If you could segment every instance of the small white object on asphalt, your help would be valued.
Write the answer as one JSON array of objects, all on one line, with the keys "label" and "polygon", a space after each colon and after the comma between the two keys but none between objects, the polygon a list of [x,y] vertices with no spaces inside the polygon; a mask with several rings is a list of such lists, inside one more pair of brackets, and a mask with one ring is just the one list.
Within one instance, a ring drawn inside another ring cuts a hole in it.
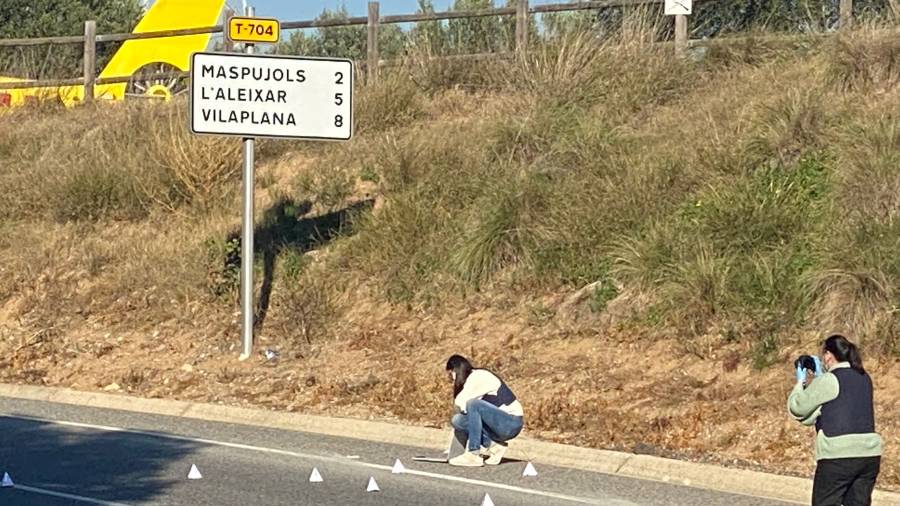
[{"label": "small white object on asphalt", "polygon": [[314,468],[311,473],[308,481],[314,483],[323,482],[323,479],[317,468]]},{"label": "small white object on asphalt", "polygon": [[7,472],[4,472],[2,479],[2,482],[0,482],[0,488],[7,488],[14,487],[14,484],[10,476]]},{"label": "small white object on asphalt", "polygon": [[266,359],[271,361],[272,360],[278,357],[278,353],[270,349],[266,349],[265,352]]},{"label": "small white object on asphalt", "polygon": [[203,478],[199,470],[195,464],[192,464],[191,468],[188,475],[188,479],[192,479],[194,480]]},{"label": "small white object on asphalt", "polygon": [[481,506],[495,506],[494,503],[490,497],[489,494],[486,493],[484,498],[481,504]]},{"label": "small white object on asphalt", "polygon": [[528,462],[523,472],[522,476],[525,477],[532,477],[537,476],[537,472],[535,468],[531,462]]},{"label": "small white object on asphalt", "polygon": [[366,492],[376,492],[380,491],[380,489],[377,484],[373,477],[370,477],[367,488]]},{"label": "small white object on asphalt", "polygon": [[396,459],[394,464],[392,468],[392,474],[400,474],[404,473],[406,469],[405,468],[399,459]]}]

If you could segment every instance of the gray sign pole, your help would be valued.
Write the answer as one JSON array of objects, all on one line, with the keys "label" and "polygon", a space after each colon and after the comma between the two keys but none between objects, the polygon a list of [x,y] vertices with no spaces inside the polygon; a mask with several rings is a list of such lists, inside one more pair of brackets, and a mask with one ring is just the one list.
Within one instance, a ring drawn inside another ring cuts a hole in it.
[{"label": "gray sign pole", "polygon": [[[254,317],[253,303],[254,299],[253,267],[254,261],[254,138],[248,137],[243,139],[243,153],[244,157],[243,178],[243,204],[241,258],[241,290],[242,324],[242,350],[239,360],[247,360],[252,353]],[[254,14],[254,8],[247,6],[245,10],[245,15],[251,18]],[[254,54],[254,44],[246,44],[246,54]]]}]

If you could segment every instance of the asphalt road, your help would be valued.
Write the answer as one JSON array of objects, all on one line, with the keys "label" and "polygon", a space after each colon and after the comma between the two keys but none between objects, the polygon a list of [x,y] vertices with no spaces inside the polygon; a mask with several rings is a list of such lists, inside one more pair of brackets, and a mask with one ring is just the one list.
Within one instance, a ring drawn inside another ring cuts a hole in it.
[{"label": "asphalt road", "polygon": [[[0,396],[0,475],[8,471],[17,487],[0,489],[0,504],[12,506],[37,505],[127,504],[198,505],[314,505],[319,506],[386,505],[481,505],[487,493],[497,506],[526,506],[596,504],[615,506],[642,505],[776,506],[789,503],[542,465],[535,461],[538,477],[521,477],[526,462],[508,461],[496,467],[461,469],[442,464],[413,462],[414,455],[435,454],[434,450],[248,426],[4,398]],[[389,469],[398,457],[409,472],[393,475]],[[315,466],[324,478],[323,483],[309,483],[309,474]],[[192,463],[204,476],[199,480],[186,479]],[[371,476],[376,480],[381,492],[365,491]]]}]

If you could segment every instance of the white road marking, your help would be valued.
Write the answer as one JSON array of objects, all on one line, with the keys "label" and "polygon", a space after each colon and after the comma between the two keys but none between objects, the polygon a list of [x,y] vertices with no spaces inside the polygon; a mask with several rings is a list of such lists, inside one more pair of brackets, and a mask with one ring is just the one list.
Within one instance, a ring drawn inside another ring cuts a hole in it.
[{"label": "white road marking", "polygon": [[[123,433],[232,448],[286,456],[304,459],[311,459],[335,463],[342,465],[356,466],[388,471],[392,470],[391,466],[331,457],[237,443],[227,442],[148,431],[66,421],[48,419],[18,415],[0,414],[5,417],[79,428]],[[407,469],[407,474],[425,477],[440,480],[463,483],[541,497],[551,498],[575,503],[614,506],[636,506],[632,502],[614,499],[594,499],[574,496],[473,479],[436,473]]]},{"label": "white road marking", "polygon": [[12,487],[16,490],[20,490],[32,493],[50,496],[82,502],[104,506],[128,506],[122,503],[111,502],[83,496],[53,491],[24,485],[17,483]]}]

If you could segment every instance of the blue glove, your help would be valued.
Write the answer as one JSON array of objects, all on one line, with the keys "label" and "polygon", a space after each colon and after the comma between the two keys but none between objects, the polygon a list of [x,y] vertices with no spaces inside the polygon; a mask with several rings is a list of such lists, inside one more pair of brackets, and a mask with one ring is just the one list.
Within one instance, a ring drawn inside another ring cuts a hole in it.
[{"label": "blue glove", "polygon": [[806,369],[803,368],[799,366],[797,366],[795,371],[796,375],[797,382],[799,383],[803,383],[806,379]]},{"label": "blue glove", "polygon": [[813,359],[816,367],[814,372],[816,377],[818,377],[822,375],[824,371],[823,370],[823,366],[821,361],[819,357],[817,356],[813,356]]}]

